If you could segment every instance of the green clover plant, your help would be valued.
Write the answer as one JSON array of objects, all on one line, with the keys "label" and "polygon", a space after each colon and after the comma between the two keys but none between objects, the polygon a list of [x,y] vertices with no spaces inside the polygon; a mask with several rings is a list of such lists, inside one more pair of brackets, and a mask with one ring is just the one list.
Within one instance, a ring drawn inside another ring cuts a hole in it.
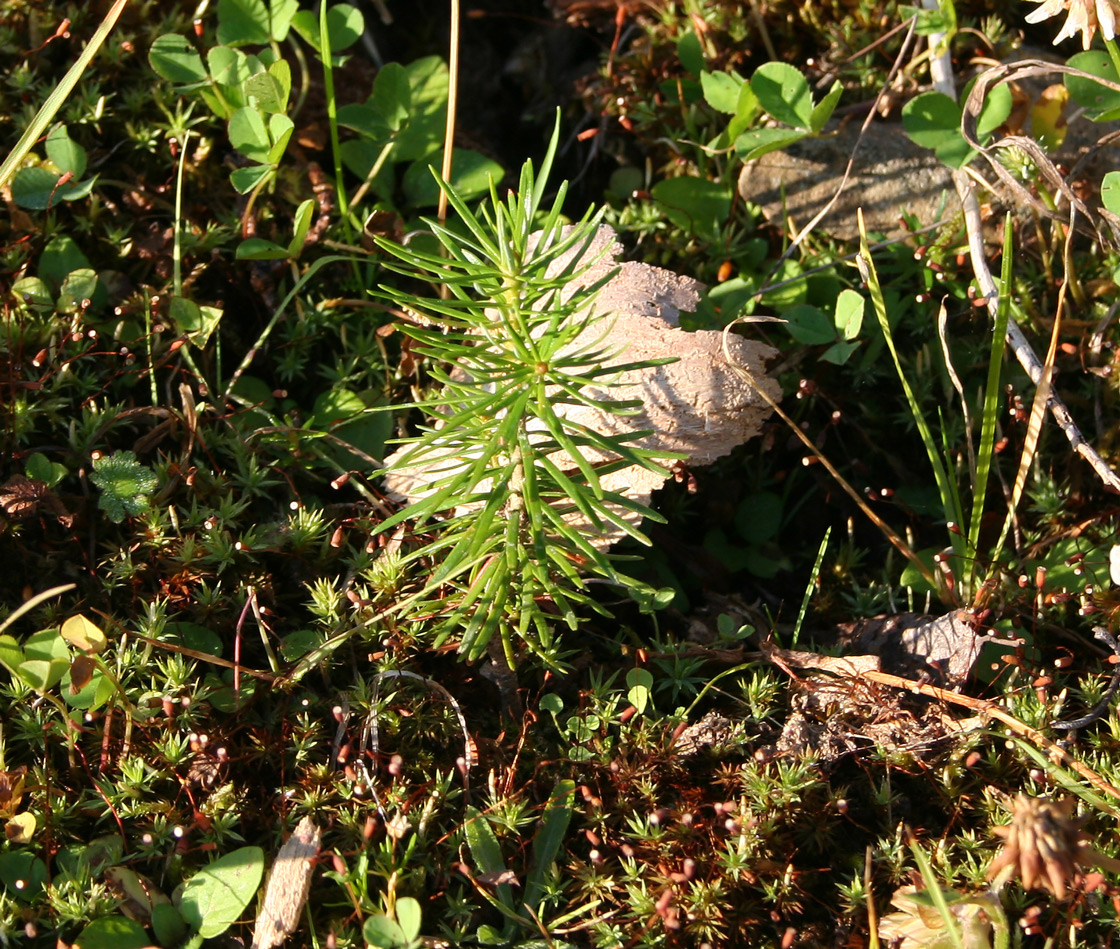
[{"label": "green clover plant", "polygon": [[652,513],[623,494],[605,489],[600,479],[606,474],[635,465],[659,470],[655,459],[669,457],[634,445],[645,432],[607,435],[567,418],[576,407],[618,415],[637,406],[612,392],[611,377],[651,363],[614,364],[592,301],[606,279],[582,288],[577,280],[592,261],[584,257],[602,214],[589,216],[567,229],[560,214],[566,188],[562,185],[550,210],[541,209],[557,138],[555,133],[538,178],[529,162],[523,167],[518,190],[502,202],[491,183],[489,203],[472,213],[456,190],[443,184],[464,228],[428,223],[447,253],[442,257],[379,239],[379,246],[394,258],[387,269],[447,286],[448,298],[422,297],[383,284],[376,293],[413,313],[418,322],[405,328],[442,389],[431,401],[416,404],[438,420],[407,440],[390,467],[427,483],[424,495],[379,526],[385,532],[407,519],[436,537],[411,554],[411,561],[437,562],[426,588],[424,609],[439,617],[437,643],[458,634],[460,653],[476,660],[498,641],[511,668],[517,641],[553,666],[559,657],[552,629],[556,619],[575,629],[580,607],[603,611],[588,595],[585,574],[631,589],[637,584],[619,573],[601,538],[607,529],[618,529],[648,544],[631,521]]}]

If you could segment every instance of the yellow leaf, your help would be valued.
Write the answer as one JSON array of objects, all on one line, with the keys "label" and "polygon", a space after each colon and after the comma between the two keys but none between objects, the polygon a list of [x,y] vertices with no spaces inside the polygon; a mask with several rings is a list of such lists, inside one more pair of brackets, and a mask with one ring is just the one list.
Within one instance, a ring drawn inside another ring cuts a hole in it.
[{"label": "yellow leaf", "polygon": [[5,823],[5,833],[9,841],[15,844],[26,844],[32,840],[36,826],[36,818],[31,812],[23,812],[12,817]]},{"label": "yellow leaf", "polygon": [[1031,111],[1031,126],[1033,135],[1046,150],[1054,150],[1062,144],[1067,133],[1066,120],[1064,113],[1069,99],[1069,92],[1064,84],[1056,84],[1044,89]]},{"label": "yellow leaf", "polygon": [[79,613],[67,619],[61,627],[61,634],[64,639],[76,648],[86,653],[98,654],[106,648],[107,644],[106,636],[99,627]]}]

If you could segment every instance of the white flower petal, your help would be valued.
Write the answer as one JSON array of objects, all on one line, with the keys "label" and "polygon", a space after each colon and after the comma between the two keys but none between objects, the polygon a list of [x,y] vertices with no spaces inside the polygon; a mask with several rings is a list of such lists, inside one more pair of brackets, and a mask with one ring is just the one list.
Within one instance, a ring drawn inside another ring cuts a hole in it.
[{"label": "white flower petal", "polygon": [[1114,40],[1116,33],[1116,22],[1115,11],[1110,0],[1096,0],[1096,13],[1098,22],[1102,36],[1107,40]]},{"label": "white flower petal", "polygon": [[1046,0],[1044,2],[1025,17],[1026,22],[1031,23],[1037,23],[1058,15],[1065,11],[1067,5],[1061,0]]}]

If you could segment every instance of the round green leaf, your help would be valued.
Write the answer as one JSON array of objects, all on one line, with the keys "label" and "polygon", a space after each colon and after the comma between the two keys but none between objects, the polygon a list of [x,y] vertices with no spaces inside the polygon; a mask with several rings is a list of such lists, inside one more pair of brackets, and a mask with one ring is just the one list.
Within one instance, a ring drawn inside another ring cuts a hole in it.
[{"label": "round green leaf", "polygon": [[947,137],[943,143],[934,149],[935,156],[946,165],[952,168],[960,168],[967,164],[976,153],[968,144],[962,135],[958,133]]},{"label": "round green leaf", "polygon": [[218,83],[228,88],[239,87],[247,81],[252,74],[249,68],[248,58],[242,51],[226,46],[218,46],[210,49],[207,53],[207,64],[209,73],[214,82]]},{"label": "round green leaf", "polygon": [[365,28],[363,15],[359,9],[347,3],[339,3],[329,8],[327,14],[327,26],[331,49],[333,53],[346,49],[357,41],[363,33]]},{"label": "round green leaf", "polygon": [[239,194],[245,194],[251,191],[274,172],[274,167],[268,164],[260,164],[245,168],[235,169],[230,175],[231,184]]},{"label": "round green leaf", "polygon": [[761,303],[787,315],[785,311],[797,304],[806,302],[809,286],[808,279],[796,279],[804,269],[799,261],[793,258],[788,258],[780,264],[777,273],[770,275],[769,282],[775,285],[774,289],[766,290],[760,299]]},{"label": "round green leaf", "polygon": [[57,205],[63,201],[78,200],[89,195],[96,179],[81,182],[73,181],[60,185],[60,176],[40,166],[20,170],[13,179],[11,184],[13,198],[19,206],[29,210],[44,210]]},{"label": "round green leaf", "polygon": [[865,301],[862,295],[851,289],[844,289],[837,299],[834,320],[837,331],[844,340],[853,340],[858,336],[861,329],[865,310]]},{"label": "round green leaf", "polygon": [[223,644],[222,638],[209,629],[198,624],[187,622],[170,622],[165,628],[167,640],[188,649],[201,653],[218,657],[222,656]]},{"label": "round green leaf", "polygon": [[171,33],[159,36],[153,43],[149,52],[149,62],[154,71],[161,77],[174,83],[189,84],[206,81],[207,72],[201,58],[189,41],[182,35]]},{"label": "round green leaf", "polygon": [[244,107],[235,112],[229,122],[228,131],[230,142],[234,148],[253,161],[263,162],[267,160],[271,145],[271,141],[264,117],[258,109],[251,107]]},{"label": "round green leaf", "polygon": [[152,929],[162,946],[173,946],[181,944],[188,932],[186,924],[178,910],[169,903],[159,903],[152,908]]},{"label": "round green leaf", "polygon": [[419,936],[421,924],[421,907],[419,902],[411,897],[401,897],[396,900],[395,909],[398,924],[409,942]]},{"label": "round green leaf", "polygon": [[407,942],[403,931],[397,923],[381,913],[367,918],[363,926],[363,937],[368,945],[384,949],[394,949],[403,945]]},{"label": "round green leaf", "polygon": [[64,296],[68,295],[76,301],[83,301],[92,299],[97,291],[98,277],[95,271],[90,268],[79,268],[68,274],[61,284],[60,293]]},{"label": "round green leaf", "polygon": [[832,363],[838,365],[843,365],[860,346],[860,342],[856,340],[851,341],[841,340],[835,343],[824,352],[819,358],[823,361]]},{"label": "round green leaf", "polygon": [[1101,188],[1101,198],[1103,206],[1108,210],[1120,216],[1120,171],[1110,171],[1103,177]]},{"label": "round green leaf", "polygon": [[677,44],[677,53],[679,61],[689,74],[693,76],[699,76],[705,67],[705,59],[700,41],[693,29],[689,29],[682,34]]},{"label": "round green leaf", "polygon": [[772,152],[781,150],[806,137],[809,133],[799,129],[777,128],[759,128],[744,132],[735,138],[733,147],[738,157],[744,161],[750,161]]},{"label": "round green leaf", "polygon": [[[48,313],[54,309],[54,300],[49,288],[44,281],[37,277],[25,277],[15,282],[11,288],[12,294],[20,305],[33,312],[40,313]],[[39,477],[36,475],[28,474],[32,477]]]},{"label": "round green leaf", "polygon": [[235,690],[233,686],[233,670],[227,670],[222,674],[208,673],[204,678],[204,684],[209,692],[208,699],[211,705],[220,712],[229,713],[234,713],[246,702],[251,698],[257,687],[257,680],[250,677],[242,677],[239,688]]},{"label": "round green leaf", "polygon": [[379,70],[375,79],[369,104],[383,122],[387,129],[394,132],[398,130],[407,122],[411,108],[411,90],[407,70],[398,63],[387,63]]},{"label": "round green leaf", "polygon": [[834,342],[838,336],[832,320],[818,308],[808,304],[799,304],[784,312],[783,317],[786,321],[786,328],[794,339],[806,345],[819,345]]},{"label": "round green leaf", "polygon": [[41,893],[47,878],[47,871],[44,861],[23,849],[0,854],[0,881],[8,891],[8,895],[17,897],[21,900],[30,900]]},{"label": "round green leaf", "polygon": [[734,522],[739,535],[751,544],[762,544],[776,537],[781,526],[784,512],[784,504],[781,496],[773,492],[763,491],[744,496],[736,511]]},{"label": "round green leaf", "polygon": [[84,928],[72,945],[71,949],[143,949],[150,944],[145,928],[140,923],[122,916],[106,916],[93,921]]},{"label": "round green leaf", "polygon": [[348,389],[332,389],[319,395],[314,403],[313,418],[317,425],[325,427],[337,422],[354,417],[364,411],[366,407],[360,396]]},{"label": "round green leaf", "polygon": [[51,239],[44,249],[39,259],[38,276],[58,288],[70,273],[81,268],[90,268],[90,262],[71,237],[67,235],[60,235]]},{"label": "round green leaf", "polygon": [[811,114],[810,127],[815,134],[821,132],[834,112],[843,92],[843,84],[837,80],[821,102],[815,106]]},{"label": "round green leaf", "polygon": [[186,923],[205,939],[219,935],[237,921],[255,895],[263,877],[264,855],[260,847],[243,847],[215,861],[201,870],[187,882],[182,891],[179,908]]},{"label": "round green leaf", "polygon": [[762,107],[774,118],[788,125],[805,130],[811,129],[813,106],[811,90],[805,76],[792,65],[780,62],[770,62],[759,67],[751,78],[750,86]]},{"label": "round green leaf", "polygon": [[956,102],[949,96],[938,92],[927,92],[916,97],[906,104],[902,111],[903,126],[908,136],[917,144],[925,148],[936,149],[945,143],[947,136],[953,135],[960,139],[961,111]]},{"label": "round green leaf", "polygon": [[293,217],[293,238],[289,245],[287,253],[294,259],[298,257],[303,248],[311,223],[316,201],[310,198],[303,201],[299,206]]},{"label": "round green leaf", "polygon": [[70,707],[81,709],[93,709],[100,708],[112,698],[115,690],[112,681],[99,671],[92,674],[84,684],[80,681],[76,681],[75,666],[84,663],[93,663],[89,656],[77,656],[61,682],[62,697]]},{"label": "round green leaf", "polygon": [[287,259],[290,255],[288,249],[280,246],[273,242],[260,238],[252,237],[244,240],[238,245],[235,255],[236,259],[263,260],[278,260]]},{"label": "round green leaf", "polygon": [[37,452],[28,456],[24,466],[27,477],[41,481],[52,487],[56,486],[67,474],[67,468],[60,463],[52,462],[42,453]]},{"label": "round green leaf", "polygon": [[990,89],[983,103],[977,122],[977,140],[982,143],[994,132],[1007,121],[1013,106],[1013,98],[1009,85],[1001,84]]},{"label": "round green leaf", "polygon": [[24,661],[24,654],[18,642],[11,635],[0,635],[0,663],[14,674],[19,665]]},{"label": "round green leaf", "polygon": [[309,628],[292,632],[281,639],[278,646],[279,655],[287,662],[296,663],[322,645],[324,638],[322,634]]},{"label": "round green leaf", "polygon": [[278,163],[284,152],[294,130],[294,122],[286,115],[278,113],[270,117],[268,125],[269,134],[272,144],[269,149],[265,160],[269,163],[274,164]]},{"label": "round green leaf", "polygon": [[549,712],[555,715],[563,711],[564,705],[562,698],[558,695],[554,693],[547,693],[540,698],[538,705],[541,709]]},{"label": "round green leaf", "polygon": [[217,34],[218,42],[223,45],[233,47],[247,45],[266,45],[270,40],[270,20],[267,8],[263,0],[219,0],[218,7],[219,24]]},{"label": "round green leaf", "polygon": [[218,308],[209,306],[200,306],[192,301],[176,296],[171,299],[169,314],[173,324],[179,332],[190,336],[192,343],[203,349],[220,322],[224,311]]},{"label": "round green leaf", "polygon": [[25,660],[18,668],[19,677],[29,687],[38,693],[45,693],[60,681],[70,665],[66,660]]},{"label": "round green leaf", "polygon": [[[461,199],[468,200],[489,191],[490,180],[499,181],[505,172],[498,163],[472,150],[456,149],[454,158],[451,184]],[[439,167],[442,161],[442,151],[431,157],[411,164],[406,171],[402,183],[402,189],[408,202],[415,207],[429,207],[438,204],[439,188],[428,167]]]},{"label": "round green leaf", "polygon": [[29,659],[49,661],[60,660],[69,663],[69,651],[58,630],[52,628],[38,631],[30,636],[24,641],[23,650],[25,658]]},{"label": "round green leaf", "polygon": [[705,100],[716,111],[734,115],[737,109],[741,89],[745,81],[733,71],[712,73],[704,70],[699,74]]},{"label": "round green leaf", "polygon": [[[334,54],[352,45],[364,33],[364,20],[360,11],[349,4],[341,3],[329,8],[327,14],[327,27],[331,53]],[[318,14],[310,10],[302,10],[293,16],[290,26],[317,51],[321,46]]]},{"label": "round green leaf", "polygon": [[45,144],[46,154],[62,173],[70,172],[74,179],[81,178],[87,167],[87,158],[85,149],[70,138],[66,126],[58,125],[48,135]]},{"label": "round green leaf", "polygon": [[270,72],[262,72],[250,77],[243,86],[247,98],[252,97],[257,108],[265,112],[276,113],[284,111],[287,105],[287,93],[279,79]]},{"label": "round green leaf", "polygon": [[344,443],[335,442],[329,453],[348,466],[361,465],[361,457],[347,450],[349,446],[371,457],[378,458],[384,454],[385,443],[393,434],[393,416],[386,411],[368,414],[340,424],[332,429],[333,435]]},{"label": "round green leaf", "polygon": [[[1079,105],[1085,108],[1089,117],[1095,120],[1114,119],[1113,113],[1120,109],[1120,91],[1110,89],[1091,79],[1067,74],[1064,80],[1072,99]],[[1117,81],[1117,75],[1107,51],[1091,50],[1069,58],[1068,66],[1113,82]]]},{"label": "round green leaf", "polygon": [[651,190],[652,197],[664,206],[666,217],[675,225],[700,236],[713,237],[730,214],[733,198],[731,185],[696,177],[682,176],[661,181],[655,184]]},{"label": "round green leaf", "polygon": [[628,688],[627,699],[633,705],[639,714],[643,714],[647,708],[654,682],[652,674],[646,669],[635,668],[628,671],[626,678]]},{"label": "round green leaf", "polygon": [[299,9],[299,0],[271,0],[270,8],[271,30],[272,39],[279,43],[286,39],[293,17]]}]

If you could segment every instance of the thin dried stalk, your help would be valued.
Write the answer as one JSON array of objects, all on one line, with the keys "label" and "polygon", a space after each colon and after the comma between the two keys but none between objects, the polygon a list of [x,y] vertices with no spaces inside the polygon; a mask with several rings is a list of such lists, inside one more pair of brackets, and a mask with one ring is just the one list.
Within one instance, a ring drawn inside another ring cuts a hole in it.
[{"label": "thin dried stalk", "polygon": [[1014,732],[1035,745],[1047,754],[1051,761],[1065,765],[1084,778],[1097,789],[1120,802],[1120,790],[1110,784],[1102,777],[1080,761],[1072,757],[1063,747],[1052,741],[1039,731],[1016,718],[994,702],[978,698],[886,673],[871,670],[861,673],[862,677],[882,684],[924,695],[930,696],[947,703],[966,707],[989,716],[1005,724]]}]

